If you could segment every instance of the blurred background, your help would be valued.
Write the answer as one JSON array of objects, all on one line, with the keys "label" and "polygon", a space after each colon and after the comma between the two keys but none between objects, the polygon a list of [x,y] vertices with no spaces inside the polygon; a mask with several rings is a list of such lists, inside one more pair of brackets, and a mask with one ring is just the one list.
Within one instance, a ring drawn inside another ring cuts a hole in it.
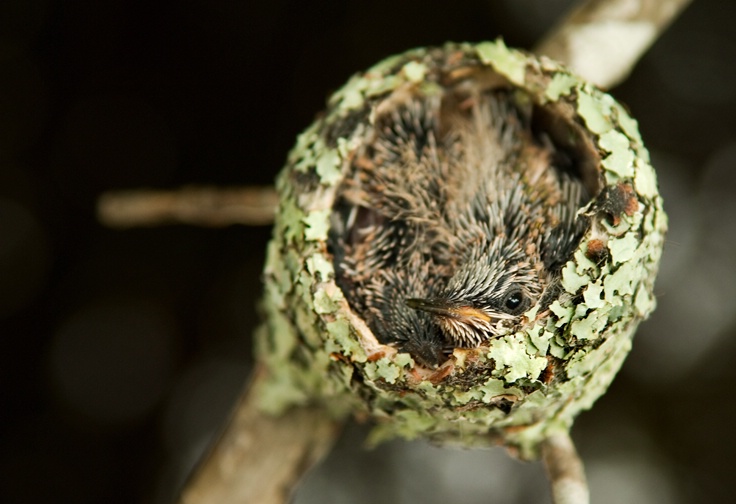
[{"label": "blurred background", "polygon": [[[213,435],[251,367],[250,333],[257,322],[255,307],[269,227],[206,229],[177,226],[119,231],[104,228],[95,221],[95,200],[104,191],[127,188],[171,188],[189,184],[271,184],[298,132],[309,124],[328,96],[352,74],[389,55],[416,46],[505,37],[507,44],[529,49],[568,7],[570,0],[401,1],[345,2],[333,1],[151,0],[3,0],[0,4],[0,503],[168,503]],[[608,394],[578,420],[573,432],[588,471],[594,503],[727,503],[736,496],[733,388],[736,382],[736,39],[733,33],[736,5],[732,0],[696,0],[613,94],[633,111],[653,157],[672,224],[658,284],[659,309],[637,334],[632,353]],[[541,466],[513,461],[501,449],[477,452],[436,449],[423,443],[394,442],[367,452],[361,446],[366,427],[352,425],[324,464],[308,477],[295,503],[537,503],[550,501]]]}]

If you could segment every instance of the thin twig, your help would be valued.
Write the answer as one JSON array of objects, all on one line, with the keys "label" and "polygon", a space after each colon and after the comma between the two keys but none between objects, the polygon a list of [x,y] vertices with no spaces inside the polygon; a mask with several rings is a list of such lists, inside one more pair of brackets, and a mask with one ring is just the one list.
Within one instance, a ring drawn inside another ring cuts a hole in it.
[{"label": "thin twig", "polygon": [[260,411],[258,404],[259,387],[264,378],[262,370],[253,373],[252,382],[243,394],[229,423],[216,445],[188,481],[180,499],[179,504],[283,504],[287,502],[295,487],[306,472],[330,450],[340,430],[340,422],[335,422],[323,408],[305,407],[294,408],[279,416],[271,416]]},{"label": "thin twig", "polygon": [[554,504],[589,504],[589,492],[582,462],[577,453],[572,440],[568,433],[553,435],[544,442],[542,449],[542,458],[551,486]]},{"label": "thin twig", "polygon": [[534,53],[548,56],[563,63],[587,80],[605,88],[610,88],[625,80],[639,59],[677,16],[693,0],[589,0],[572,10],[535,48]]},{"label": "thin twig", "polygon": [[121,228],[156,226],[171,224],[187,224],[208,227],[221,227],[235,224],[256,225],[267,225],[273,222],[278,199],[273,187],[229,187],[225,188],[189,186],[174,190],[134,190],[105,193],[99,198],[97,211],[99,220],[108,227]]}]

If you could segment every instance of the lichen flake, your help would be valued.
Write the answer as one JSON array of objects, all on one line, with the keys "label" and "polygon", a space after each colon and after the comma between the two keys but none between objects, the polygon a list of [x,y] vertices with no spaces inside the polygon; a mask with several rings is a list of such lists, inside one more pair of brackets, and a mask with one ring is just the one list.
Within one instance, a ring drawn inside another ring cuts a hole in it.
[{"label": "lichen flake", "polygon": [[526,57],[521,53],[509,49],[505,44],[502,39],[498,38],[495,42],[486,41],[476,45],[475,49],[481,61],[485,64],[491,65],[495,70],[504,75],[511,81],[516,84],[522,86],[524,85],[526,70]]}]

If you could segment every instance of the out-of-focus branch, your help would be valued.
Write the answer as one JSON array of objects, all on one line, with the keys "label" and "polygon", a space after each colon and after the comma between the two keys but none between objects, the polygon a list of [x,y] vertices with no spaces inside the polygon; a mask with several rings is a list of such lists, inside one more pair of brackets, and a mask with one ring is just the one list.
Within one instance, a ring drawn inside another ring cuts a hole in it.
[{"label": "out-of-focus branch", "polygon": [[693,0],[588,0],[570,12],[534,49],[535,53],[548,56],[565,64],[584,78],[604,88],[610,88],[625,80],[639,59],[676,17]]},{"label": "out-of-focus branch", "polygon": [[208,227],[219,227],[236,224],[255,225],[267,225],[273,222],[278,199],[273,187],[229,187],[225,188],[188,186],[180,189],[172,190],[136,190],[112,192],[103,194],[98,201],[98,219],[107,226],[117,228],[156,226],[170,224],[187,224]]},{"label": "out-of-focus branch", "polygon": [[226,429],[213,449],[197,469],[183,491],[179,504],[285,504],[303,475],[330,450],[340,430],[341,423],[332,419],[323,408],[307,407],[294,408],[279,416],[271,416],[260,411],[258,404],[259,386],[265,375],[261,372],[255,371],[251,383],[242,396]]},{"label": "out-of-focus branch", "polygon": [[566,432],[552,436],[546,440],[542,447],[542,458],[551,486],[554,504],[589,504],[589,492],[582,462],[577,453],[571,438]]}]

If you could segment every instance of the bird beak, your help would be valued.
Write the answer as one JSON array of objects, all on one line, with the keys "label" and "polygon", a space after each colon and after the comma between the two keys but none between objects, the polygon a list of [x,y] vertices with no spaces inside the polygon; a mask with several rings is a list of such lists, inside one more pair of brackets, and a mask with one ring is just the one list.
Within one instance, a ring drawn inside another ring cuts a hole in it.
[{"label": "bird beak", "polygon": [[471,306],[457,306],[449,304],[447,301],[440,299],[425,299],[411,298],[406,300],[406,304],[411,308],[427,312],[434,315],[441,317],[463,320],[472,319],[478,320],[489,324],[493,320],[487,313]]}]

